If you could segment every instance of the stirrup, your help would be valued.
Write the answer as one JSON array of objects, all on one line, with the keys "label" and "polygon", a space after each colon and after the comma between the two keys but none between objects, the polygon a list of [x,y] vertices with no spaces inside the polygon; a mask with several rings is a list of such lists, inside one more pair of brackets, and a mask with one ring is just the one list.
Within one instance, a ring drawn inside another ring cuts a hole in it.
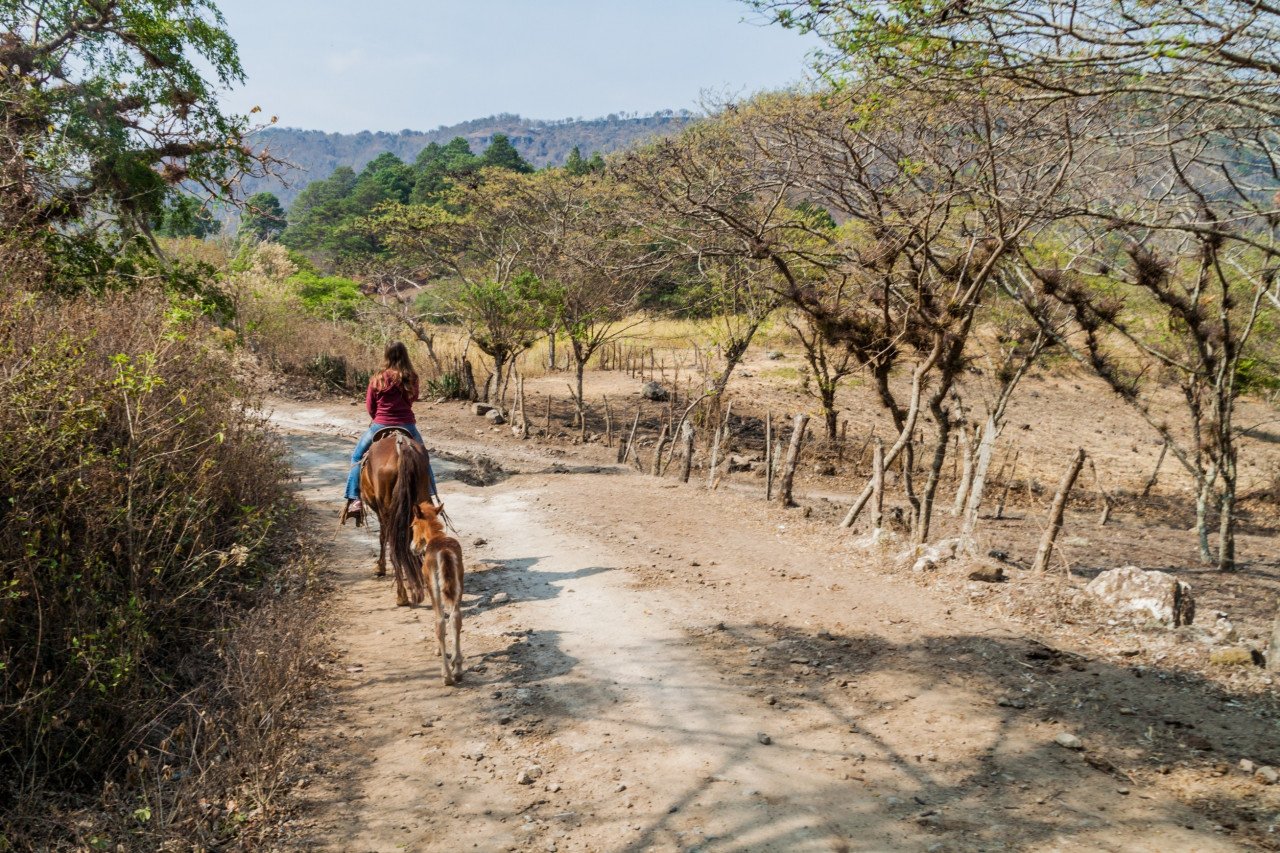
[{"label": "stirrup", "polygon": [[341,512],[340,519],[340,526],[345,526],[348,519],[353,519],[357,528],[364,526],[364,508],[362,502],[359,509],[352,510],[352,505],[358,501],[348,501]]}]

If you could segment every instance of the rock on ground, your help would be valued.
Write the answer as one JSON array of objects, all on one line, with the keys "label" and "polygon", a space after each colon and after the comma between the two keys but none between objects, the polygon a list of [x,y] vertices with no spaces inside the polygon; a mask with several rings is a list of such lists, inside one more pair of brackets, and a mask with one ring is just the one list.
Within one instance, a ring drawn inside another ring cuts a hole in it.
[{"label": "rock on ground", "polygon": [[645,399],[653,401],[662,402],[666,401],[669,396],[668,390],[660,383],[652,380],[647,382],[642,386],[640,394]]},{"label": "rock on ground", "polygon": [[1133,565],[1102,572],[1086,586],[1085,591],[1119,613],[1146,615],[1158,622],[1170,626],[1190,625],[1194,619],[1195,605],[1189,585],[1164,572],[1151,570],[1143,570]]}]

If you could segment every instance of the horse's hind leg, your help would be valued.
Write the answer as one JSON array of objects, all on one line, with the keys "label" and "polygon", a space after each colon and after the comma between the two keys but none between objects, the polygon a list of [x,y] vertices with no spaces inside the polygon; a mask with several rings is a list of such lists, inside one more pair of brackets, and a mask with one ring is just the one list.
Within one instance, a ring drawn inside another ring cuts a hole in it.
[{"label": "horse's hind leg", "polygon": [[386,529],[380,522],[379,529],[379,548],[377,564],[375,576],[380,578],[386,576]]},{"label": "horse's hind leg", "polygon": [[394,572],[395,578],[395,583],[397,606],[402,607],[406,607],[410,606],[410,601],[405,588],[401,571],[397,565]]}]

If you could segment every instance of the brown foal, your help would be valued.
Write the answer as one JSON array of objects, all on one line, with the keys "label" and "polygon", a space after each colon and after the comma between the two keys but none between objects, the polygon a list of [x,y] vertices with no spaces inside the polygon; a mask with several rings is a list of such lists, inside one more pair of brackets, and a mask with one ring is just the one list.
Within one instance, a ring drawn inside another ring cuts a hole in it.
[{"label": "brown foal", "polygon": [[[444,683],[451,686],[462,679],[462,654],[460,644],[462,598],[464,574],[463,557],[460,542],[447,535],[441,518],[444,504],[432,505],[428,500],[414,505],[415,518],[412,523],[412,544],[414,553],[422,559],[422,573],[425,577],[436,619],[436,633]],[[451,657],[448,652],[446,637],[446,623],[451,623],[454,651]]]}]

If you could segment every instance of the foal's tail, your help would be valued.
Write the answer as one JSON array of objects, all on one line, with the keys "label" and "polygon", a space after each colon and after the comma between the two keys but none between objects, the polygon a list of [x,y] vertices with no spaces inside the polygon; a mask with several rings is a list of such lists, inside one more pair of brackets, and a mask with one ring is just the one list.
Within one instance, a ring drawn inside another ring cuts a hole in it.
[{"label": "foal's tail", "polygon": [[398,472],[392,494],[389,530],[392,564],[399,577],[403,578],[411,603],[416,605],[424,602],[425,588],[421,562],[413,553],[411,541],[416,497],[424,490],[426,479],[425,461],[418,445],[398,434],[395,438],[398,461]]}]

